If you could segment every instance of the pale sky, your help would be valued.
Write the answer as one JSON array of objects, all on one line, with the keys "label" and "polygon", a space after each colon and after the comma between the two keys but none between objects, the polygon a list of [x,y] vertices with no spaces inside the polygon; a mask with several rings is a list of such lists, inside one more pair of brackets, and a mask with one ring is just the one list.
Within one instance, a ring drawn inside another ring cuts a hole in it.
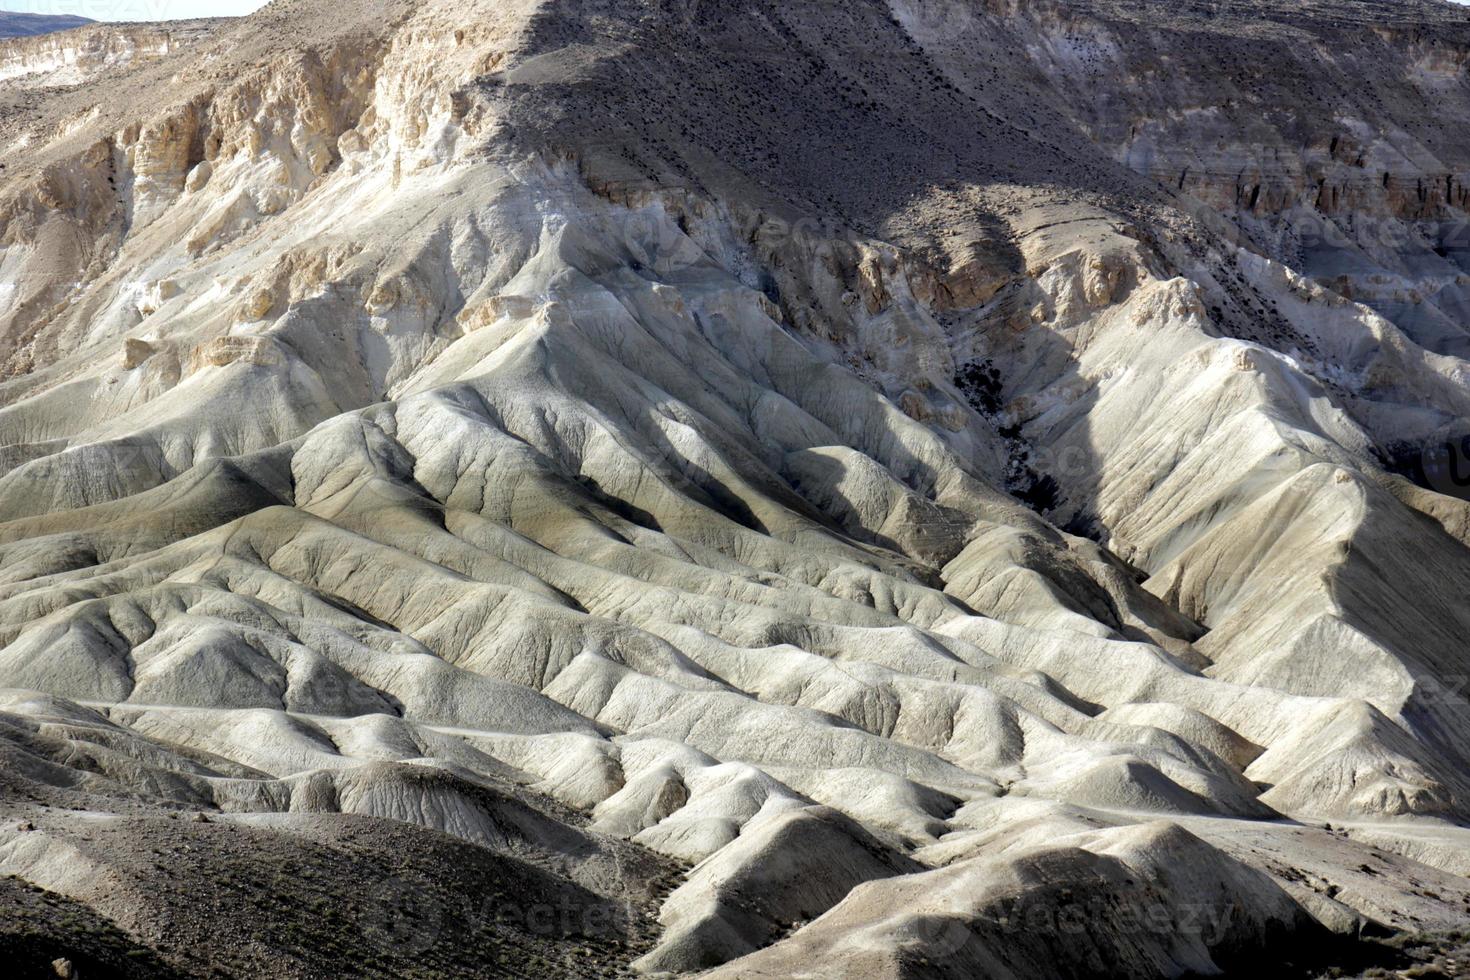
[{"label": "pale sky", "polygon": [[117,21],[151,21],[180,18],[243,15],[265,6],[266,0],[0,0],[0,10],[44,14],[65,14],[85,16],[96,20]]}]

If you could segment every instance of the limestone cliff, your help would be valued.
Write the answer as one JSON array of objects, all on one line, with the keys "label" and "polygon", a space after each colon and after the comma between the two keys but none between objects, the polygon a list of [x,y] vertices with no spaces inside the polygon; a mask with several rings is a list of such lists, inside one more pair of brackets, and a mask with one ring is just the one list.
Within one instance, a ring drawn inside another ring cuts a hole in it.
[{"label": "limestone cliff", "polygon": [[0,37],[9,38],[0,42],[0,85],[10,88],[81,85],[110,68],[130,67],[160,58],[207,35],[215,21],[183,21],[164,24],[94,24],[78,20],[47,31],[9,35],[0,23]]}]

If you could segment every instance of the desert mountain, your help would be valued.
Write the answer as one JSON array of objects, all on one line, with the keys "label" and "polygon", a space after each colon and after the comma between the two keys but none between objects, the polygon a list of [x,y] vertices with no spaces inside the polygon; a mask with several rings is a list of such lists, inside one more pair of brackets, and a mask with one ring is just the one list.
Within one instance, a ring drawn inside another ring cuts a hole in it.
[{"label": "desert mountain", "polygon": [[0,47],[0,875],[25,923],[0,940],[26,963],[132,975],[585,976],[714,972],[715,977],[1179,977],[1266,966],[1300,977],[1391,953],[1362,936],[1451,933],[1470,919],[1470,460],[1470,19],[1435,0],[1153,3],[1136,0],[731,0],[280,0],[244,20],[95,28]]},{"label": "desert mountain", "polygon": [[90,18],[71,15],[52,15],[0,10],[0,38],[35,36],[66,30],[94,23]]}]

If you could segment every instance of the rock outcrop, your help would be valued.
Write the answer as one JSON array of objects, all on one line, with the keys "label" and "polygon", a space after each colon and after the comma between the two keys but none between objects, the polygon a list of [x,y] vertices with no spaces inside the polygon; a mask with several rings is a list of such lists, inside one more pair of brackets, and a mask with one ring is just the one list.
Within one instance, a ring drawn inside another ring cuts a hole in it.
[{"label": "rock outcrop", "polygon": [[162,58],[207,36],[218,22],[205,20],[152,24],[98,24],[79,17],[41,17],[35,29],[23,29],[25,25],[12,25],[11,20],[25,15],[0,13],[0,37],[9,39],[0,42],[0,87],[15,89],[83,85],[113,68],[130,69]]}]

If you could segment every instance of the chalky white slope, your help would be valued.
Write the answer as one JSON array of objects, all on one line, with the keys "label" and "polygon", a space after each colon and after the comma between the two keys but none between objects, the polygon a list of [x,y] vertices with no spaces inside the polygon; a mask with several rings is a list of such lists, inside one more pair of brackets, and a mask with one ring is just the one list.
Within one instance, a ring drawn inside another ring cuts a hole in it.
[{"label": "chalky white slope", "polygon": [[[15,813],[62,800],[123,822],[180,807],[287,836],[354,817],[418,825],[539,865],[603,898],[648,885],[656,855],[690,867],[631,966],[646,973],[1007,976],[1208,974],[1272,948],[1382,926],[1433,931],[1463,922],[1470,899],[1470,706],[1466,700],[1470,506],[1389,471],[1396,454],[1470,416],[1467,365],[1452,342],[1309,279],[1268,233],[1307,197],[1245,218],[1159,184],[1068,98],[1089,56],[1145,49],[1123,4],[692,4],[539,0],[354,4],[283,0],[241,23],[200,26],[178,47],[100,65],[84,87],[32,70],[10,83],[0,215],[0,674]],[[128,877],[116,852],[77,850],[67,818],[48,809],[35,831],[0,827],[0,868],[147,928],[148,916],[94,888],[97,873]],[[1074,895],[1091,922],[1086,943],[1050,940]],[[1051,931],[1009,928],[1015,909],[1052,910]],[[1354,205],[1411,224],[1387,192]],[[1415,207],[1456,216],[1454,195]],[[164,933],[148,942],[188,971]],[[1470,117],[1462,67],[1453,106]]]}]

